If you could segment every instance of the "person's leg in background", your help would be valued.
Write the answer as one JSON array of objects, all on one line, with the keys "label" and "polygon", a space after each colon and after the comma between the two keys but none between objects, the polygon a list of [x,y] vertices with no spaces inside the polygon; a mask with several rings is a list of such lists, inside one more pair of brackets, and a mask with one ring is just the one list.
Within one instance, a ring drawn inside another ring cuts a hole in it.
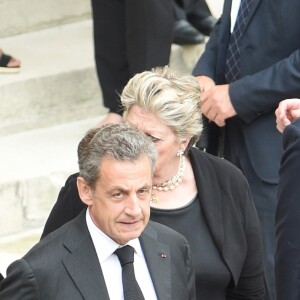
[{"label": "person's leg in background", "polygon": [[209,36],[217,20],[216,19],[212,14],[208,5],[206,1],[204,0],[186,0],[185,3],[186,3],[185,8],[186,13],[188,21],[200,32],[207,36]]},{"label": "person's leg in background", "polygon": [[92,0],[93,25],[94,35],[94,45],[96,69],[99,82],[102,92],[104,106],[109,109],[109,115],[120,121],[122,120],[122,112],[118,94],[121,92],[123,87],[127,82],[129,78],[129,68],[127,60],[126,37],[125,6],[125,2],[122,0]]},{"label": "person's leg in background", "polygon": [[275,232],[275,218],[277,203],[277,184],[271,184],[263,181],[258,178],[255,173],[255,175],[248,179],[254,202],[257,210],[261,225],[261,229],[262,233],[264,250],[265,273],[266,289],[266,300],[275,299],[275,251],[276,247]]},{"label": "person's leg in background", "polygon": [[185,7],[182,1],[176,0],[171,0],[173,1],[174,21],[174,29],[173,42],[174,44],[183,45],[192,45],[204,43],[205,39],[204,40],[204,35],[197,30],[187,19],[186,10],[185,12]]},{"label": "person's leg in background", "polygon": [[92,0],[92,4],[94,31],[94,38],[95,58],[97,73],[103,96],[104,106],[109,109],[109,114],[99,125],[110,122],[122,122],[122,111],[118,96],[128,81],[135,73],[149,70],[153,67],[160,66],[168,64],[169,60],[173,31],[173,19],[172,0]]},{"label": "person's leg in background", "polygon": [[131,77],[137,73],[147,70],[151,70],[151,68],[161,66],[168,65],[170,56],[173,33],[173,23],[174,25],[172,0],[125,0],[126,20],[126,43],[130,76]]},{"label": "person's leg in background", "polygon": [[[269,182],[263,181],[257,174],[251,163],[251,162],[241,128],[242,128],[241,121],[232,119],[227,125],[227,130],[230,130],[230,134],[225,134],[225,147],[224,158],[230,161],[242,170],[248,181],[255,206],[260,220],[262,237],[263,242],[265,273],[266,293],[265,300],[275,299],[275,249],[276,245],[275,238],[275,216],[277,204],[277,184]],[[241,141],[238,143],[235,141]]]},{"label": "person's leg in background", "polygon": [[175,21],[174,28],[174,38],[173,42],[180,45],[191,44],[198,44],[204,42],[204,35],[209,36],[217,20],[212,14],[208,5],[205,0],[173,0]]}]

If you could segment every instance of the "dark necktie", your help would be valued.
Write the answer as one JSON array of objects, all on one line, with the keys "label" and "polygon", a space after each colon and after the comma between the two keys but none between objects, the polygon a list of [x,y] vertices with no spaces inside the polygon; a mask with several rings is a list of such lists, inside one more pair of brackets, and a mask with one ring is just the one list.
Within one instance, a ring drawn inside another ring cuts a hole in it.
[{"label": "dark necktie", "polygon": [[239,64],[240,60],[240,51],[239,47],[240,40],[243,34],[249,15],[250,10],[253,0],[241,0],[241,1],[236,21],[233,31],[230,38],[226,60],[225,73],[225,77],[228,83],[230,83],[238,79],[240,75],[240,68]]},{"label": "dark necktie", "polygon": [[115,252],[119,259],[120,263],[122,267],[122,277],[124,297],[125,300],[144,300],[144,298],[141,290],[136,280],[134,272],[134,268],[133,264],[134,260],[134,249],[130,246],[128,245],[121,248],[118,248]]}]

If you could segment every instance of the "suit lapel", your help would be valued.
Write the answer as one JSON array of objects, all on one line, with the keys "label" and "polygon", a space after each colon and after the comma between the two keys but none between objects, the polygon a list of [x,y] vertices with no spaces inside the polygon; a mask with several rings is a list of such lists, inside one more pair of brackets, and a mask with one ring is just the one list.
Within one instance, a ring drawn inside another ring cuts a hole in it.
[{"label": "suit lapel", "polygon": [[250,23],[253,16],[259,4],[262,0],[254,0],[253,3],[253,4],[249,13],[248,20],[247,18],[247,23],[245,27],[244,31],[246,31],[249,23]]},{"label": "suit lapel", "polygon": [[[224,6],[222,16],[222,23],[223,21],[225,25],[223,26],[224,30],[226,27],[226,31],[230,34],[228,30],[230,30],[230,22],[231,24],[230,17],[232,2],[232,0],[229,0],[224,2]],[[246,30],[248,26],[248,25],[252,18],[259,4],[262,0],[254,0],[247,20],[247,23],[244,30]]]},{"label": "suit lapel", "polygon": [[155,229],[148,224],[140,238],[141,244],[147,264],[154,286],[158,300],[171,300],[171,259],[168,245],[166,245],[157,241],[157,234]]},{"label": "suit lapel", "polygon": [[84,299],[93,300],[109,300],[109,297],[103,275],[95,249],[92,240],[88,231],[85,219],[85,210],[77,219],[75,225],[70,232],[69,236],[66,238],[64,246],[70,251],[70,255],[66,256],[62,261],[70,276],[80,292]]}]

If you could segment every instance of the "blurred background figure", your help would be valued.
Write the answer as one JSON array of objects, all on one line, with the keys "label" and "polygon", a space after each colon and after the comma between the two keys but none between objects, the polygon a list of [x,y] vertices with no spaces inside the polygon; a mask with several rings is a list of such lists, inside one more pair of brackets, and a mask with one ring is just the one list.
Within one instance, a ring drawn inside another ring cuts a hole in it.
[{"label": "blurred background figure", "polygon": [[191,44],[197,44],[204,43],[205,39],[205,36],[209,36],[217,20],[212,14],[205,0],[172,0],[174,7],[174,28],[173,43],[180,45]]}]

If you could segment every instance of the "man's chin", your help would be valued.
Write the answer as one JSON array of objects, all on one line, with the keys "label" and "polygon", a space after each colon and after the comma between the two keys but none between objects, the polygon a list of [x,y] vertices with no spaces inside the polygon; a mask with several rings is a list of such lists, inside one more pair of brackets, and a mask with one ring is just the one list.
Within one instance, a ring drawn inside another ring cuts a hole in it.
[{"label": "man's chin", "polygon": [[120,239],[122,243],[120,244],[125,244],[129,242],[129,241],[134,239],[139,238],[144,229],[144,227],[142,227],[142,228],[129,231],[123,231],[121,235]]}]

